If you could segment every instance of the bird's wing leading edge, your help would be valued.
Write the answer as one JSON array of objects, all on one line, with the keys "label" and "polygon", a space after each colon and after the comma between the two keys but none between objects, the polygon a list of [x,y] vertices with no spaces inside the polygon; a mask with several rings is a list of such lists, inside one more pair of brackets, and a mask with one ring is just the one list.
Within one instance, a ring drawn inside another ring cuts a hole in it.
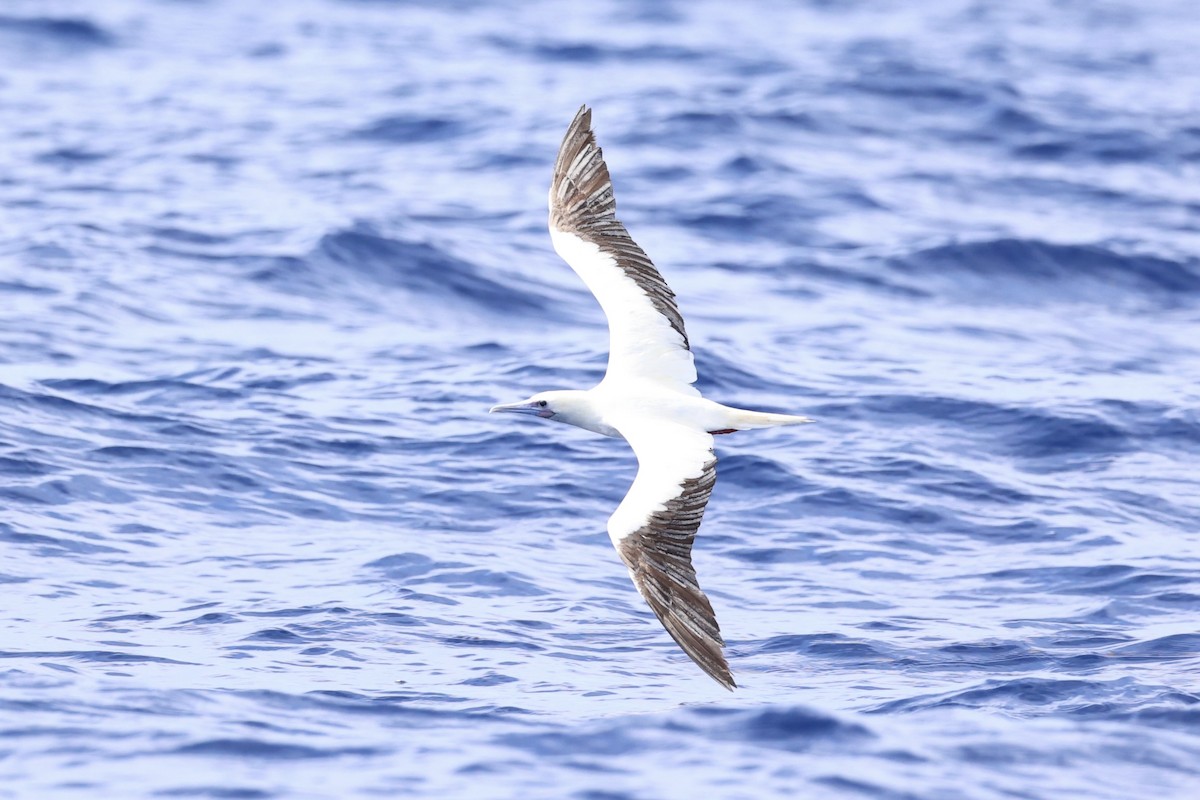
[{"label": "bird's wing leading edge", "polygon": [[716,459],[713,453],[713,436],[669,421],[638,419],[615,420],[617,428],[632,447],[639,461],[638,473],[626,497],[609,520],[608,531],[637,588],[673,639],[703,670],[729,690],[736,686],[722,650],[724,643],[710,602],[700,587],[691,558],[692,545],[716,479]]},{"label": "bird's wing leading edge", "polygon": [[557,157],[549,194],[549,229],[555,249],[591,290],[607,316],[610,334],[608,376],[618,378],[640,378],[667,384],[678,391],[695,392],[690,386],[697,378],[684,324],[673,293],[657,269],[615,215],[615,200],[609,172],[591,127],[591,110],[583,105],[569,127]]}]

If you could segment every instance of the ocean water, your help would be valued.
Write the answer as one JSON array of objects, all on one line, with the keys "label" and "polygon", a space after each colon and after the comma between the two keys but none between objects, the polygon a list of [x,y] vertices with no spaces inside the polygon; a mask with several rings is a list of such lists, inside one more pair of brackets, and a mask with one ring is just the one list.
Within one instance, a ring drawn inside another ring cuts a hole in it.
[{"label": "ocean water", "polygon": [[[5,0],[0,18],[0,798],[914,798],[1194,798],[1200,793],[1200,20],[1191,0],[844,2],[408,2],[177,0]],[[728,403],[811,415],[819,424],[719,438],[719,480],[694,553],[741,687],[730,695],[693,666],[655,622],[611,549],[604,526],[636,468],[624,443],[486,410],[543,389],[590,386],[604,371],[607,333],[597,305],[549,246],[544,204],[553,156],[572,114],[586,101],[613,173],[621,217],[678,292],[706,395]]]}]

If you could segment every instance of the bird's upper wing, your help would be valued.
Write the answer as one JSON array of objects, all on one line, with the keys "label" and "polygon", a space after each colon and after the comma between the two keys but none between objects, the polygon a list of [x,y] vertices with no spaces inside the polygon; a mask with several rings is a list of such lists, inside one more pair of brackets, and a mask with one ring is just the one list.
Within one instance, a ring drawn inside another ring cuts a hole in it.
[{"label": "bird's upper wing", "polygon": [[615,426],[632,447],[639,461],[639,470],[630,490],[608,522],[609,533],[637,588],[673,639],[706,673],[730,690],[736,686],[722,651],[724,643],[711,604],[700,587],[691,559],[693,542],[716,479],[716,459],[713,453],[713,436],[673,422],[629,416],[612,420]]},{"label": "bird's upper wing", "polygon": [[583,105],[569,127],[556,160],[549,196],[549,229],[555,249],[591,290],[607,316],[610,334],[609,377],[650,379],[691,394],[696,372],[683,321],[673,293],[659,272],[615,215],[615,200],[609,173],[591,127],[591,110]]}]

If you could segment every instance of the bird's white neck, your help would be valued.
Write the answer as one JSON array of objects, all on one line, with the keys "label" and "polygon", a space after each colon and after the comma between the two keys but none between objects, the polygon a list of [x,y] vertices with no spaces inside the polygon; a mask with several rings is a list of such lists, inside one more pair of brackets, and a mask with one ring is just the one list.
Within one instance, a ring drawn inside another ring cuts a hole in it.
[{"label": "bird's white neck", "polygon": [[618,431],[604,422],[600,404],[592,390],[565,390],[552,393],[555,412],[552,420],[568,424],[610,437],[622,438]]}]

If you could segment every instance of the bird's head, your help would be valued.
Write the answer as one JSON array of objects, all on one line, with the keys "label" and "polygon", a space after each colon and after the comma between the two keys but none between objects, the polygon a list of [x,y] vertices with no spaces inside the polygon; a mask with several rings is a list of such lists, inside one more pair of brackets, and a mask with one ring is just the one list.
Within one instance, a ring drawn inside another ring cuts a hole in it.
[{"label": "bird's head", "polygon": [[497,405],[491,408],[491,412],[504,412],[522,414],[578,425],[592,414],[587,392],[572,390],[540,392],[526,400],[514,403]]}]

